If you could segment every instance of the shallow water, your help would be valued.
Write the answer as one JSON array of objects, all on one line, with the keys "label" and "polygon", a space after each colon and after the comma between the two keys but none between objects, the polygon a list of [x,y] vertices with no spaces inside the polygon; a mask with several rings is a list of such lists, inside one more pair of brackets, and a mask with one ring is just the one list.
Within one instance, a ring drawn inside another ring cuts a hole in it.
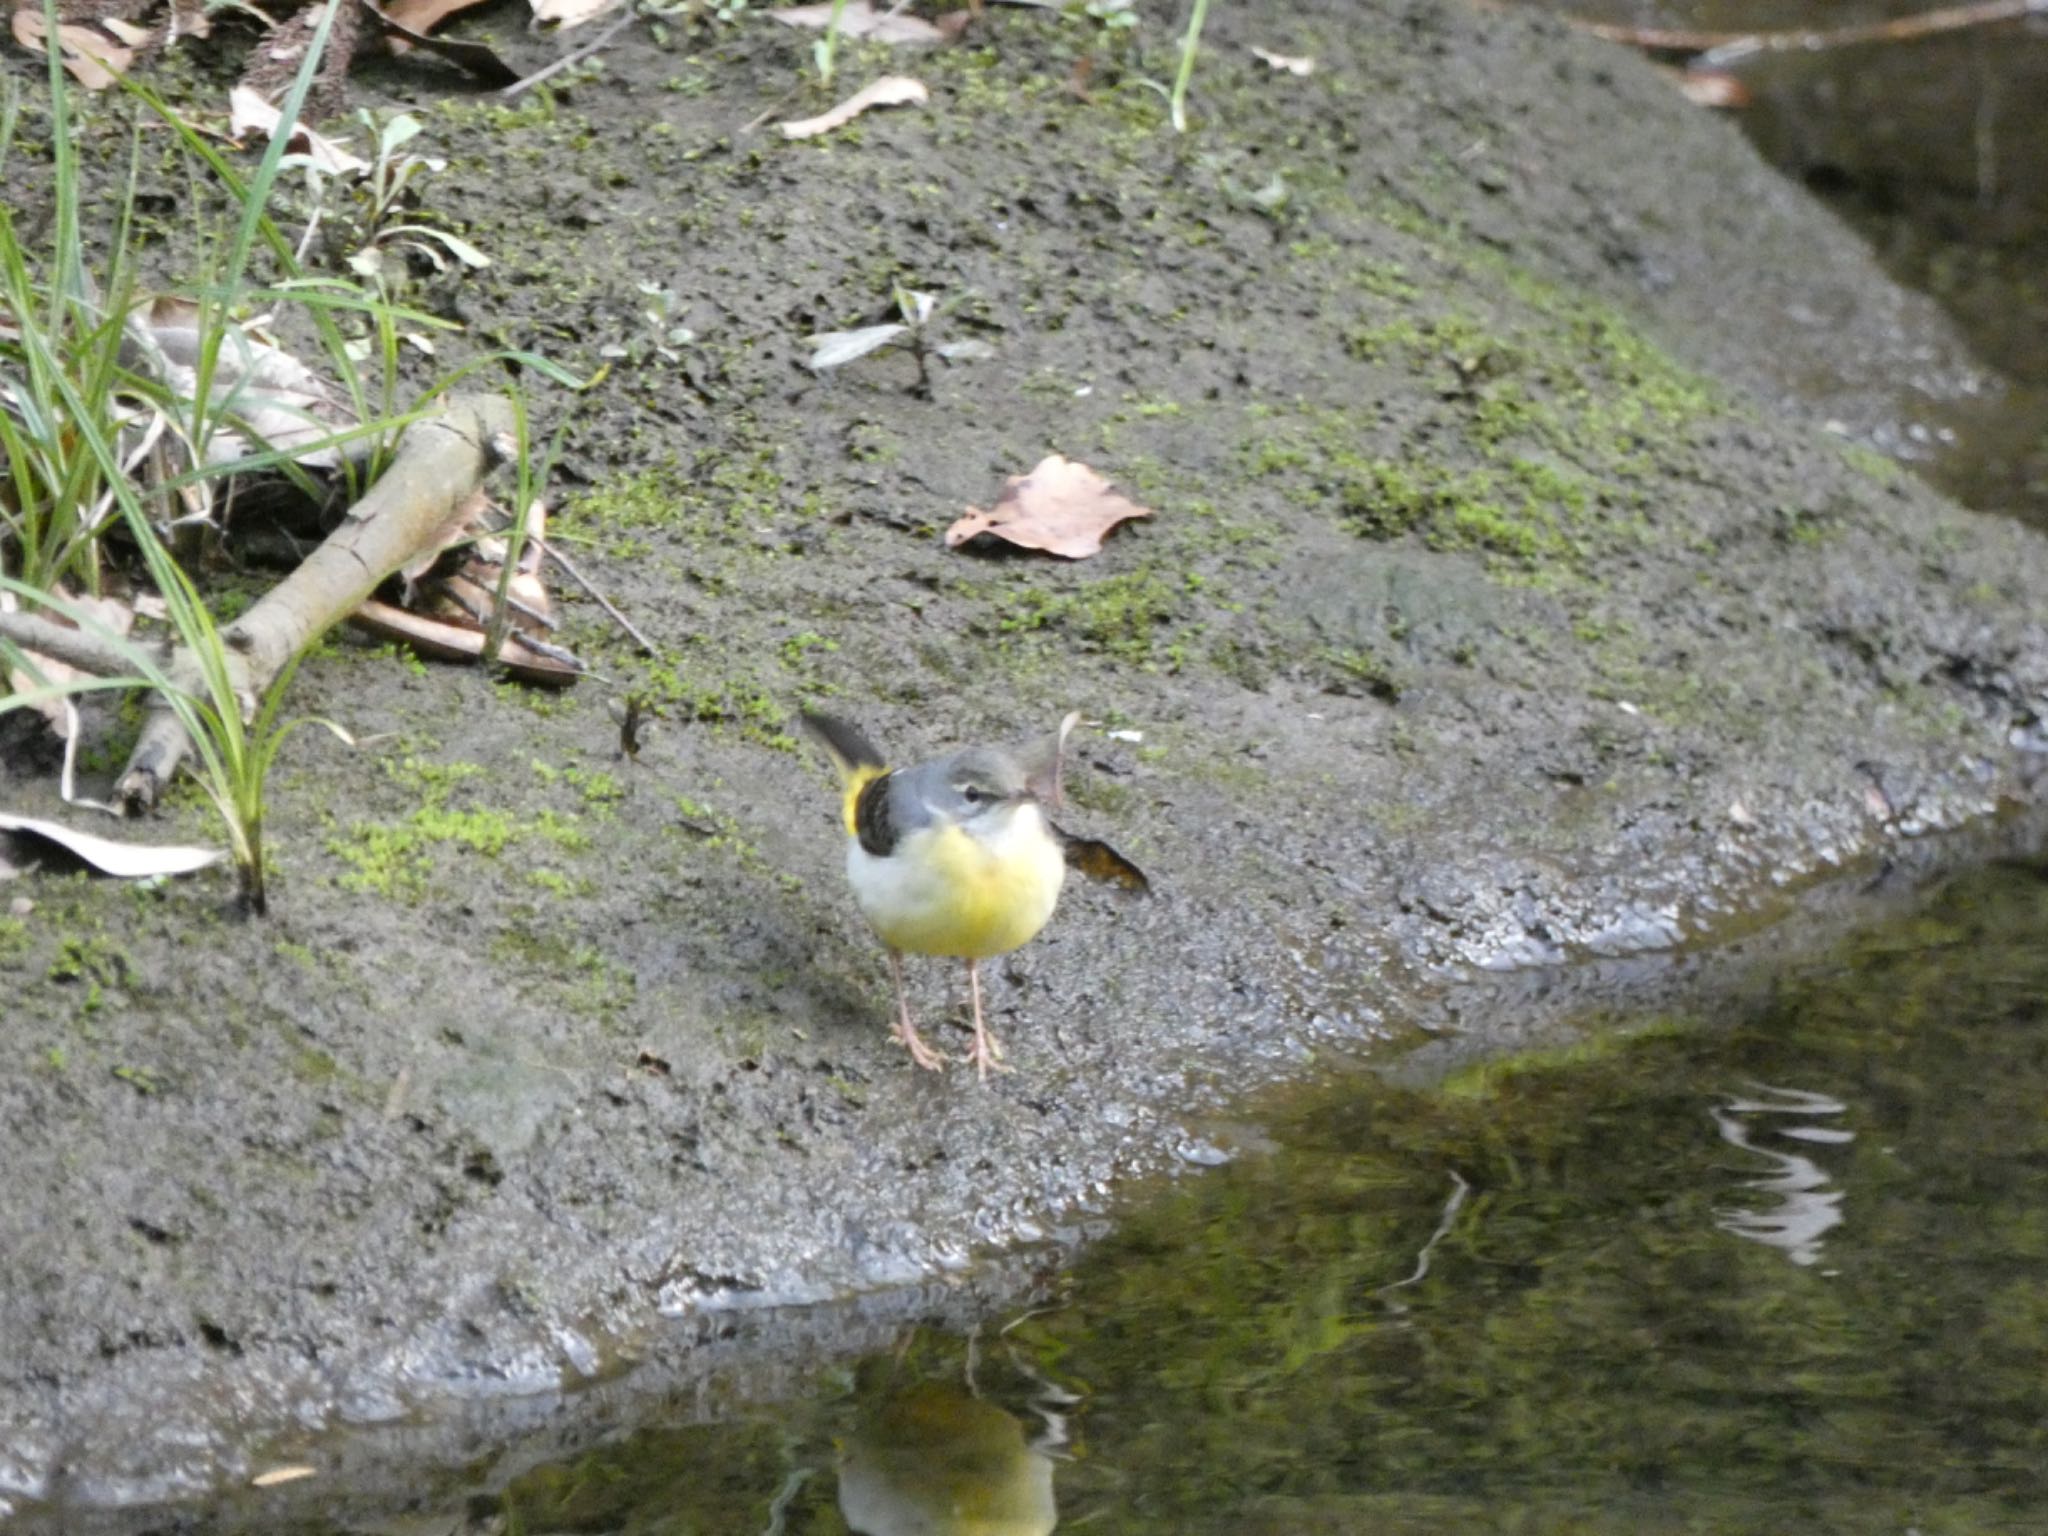
[{"label": "shallow water", "polygon": [[1946,884],[1916,913],[1770,978],[1739,1007],[1605,1025],[1565,1052],[1475,1069],[1424,1090],[1354,1079],[1283,1107],[1271,1147],[1162,1193],[1063,1279],[1051,1304],[967,1335],[911,1328],[893,1352],[820,1374],[811,1397],[715,1422],[651,1426],[579,1459],[530,1471],[470,1508],[471,1528],[515,1531],[766,1532],[1114,1532],[2048,1531],[2048,944],[2048,868],[2006,864]]}]

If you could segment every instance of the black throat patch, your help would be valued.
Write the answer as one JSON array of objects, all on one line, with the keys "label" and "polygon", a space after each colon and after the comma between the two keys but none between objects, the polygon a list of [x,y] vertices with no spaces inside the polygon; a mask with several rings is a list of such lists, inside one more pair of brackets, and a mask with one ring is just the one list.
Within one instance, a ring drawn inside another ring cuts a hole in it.
[{"label": "black throat patch", "polygon": [[862,786],[855,803],[855,822],[857,839],[863,850],[875,857],[887,856],[898,841],[898,830],[891,817],[887,787],[892,775],[885,771]]}]

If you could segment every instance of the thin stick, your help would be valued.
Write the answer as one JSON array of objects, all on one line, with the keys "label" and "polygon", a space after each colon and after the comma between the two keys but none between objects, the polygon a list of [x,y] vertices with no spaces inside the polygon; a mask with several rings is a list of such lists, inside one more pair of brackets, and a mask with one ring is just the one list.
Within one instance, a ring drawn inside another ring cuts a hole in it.
[{"label": "thin stick", "polygon": [[641,633],[623,613],[610,602],[550,540],[542,538],[536,540],[544,554],[550,558],[629,635],[639,647],[643,655],[654,656],[659,654],[658,648]]},{"label": "thin stick", "polygon": [[499,93],[503,99],[514,99],[529,89],[574,66],[599,51],[611,42],[613,38],[637,18],[630,6],[625,13],[589,43],[501,89]]},{"label": "thin stick", "polygon": [[1470,1191],[1470,1184],[1455,1170],[1449,1170],[1455,1188],[1444,1206],[1438,1226],[1419,1252],[1414,1270],[1405,1278],[1380,1287],[1370,1294],[1380,1297],[1389,1292],[1417,1284],[1428,1274],[1432,1252],[1449,1233],[1462,1206]]},{"label": "thin stick", "polygon": [[2048,14],[2048,0],[1979,0],[1969,4],[1935,9],[1886,21],[1852,25],[1836,29],[1735,32],[1635,27],[1564,16],[1572,28],[1607,40],[1659,52],[1723,55],[1716,63],[1761,52],[1811,51],[1870,43],[1904,41]]}]

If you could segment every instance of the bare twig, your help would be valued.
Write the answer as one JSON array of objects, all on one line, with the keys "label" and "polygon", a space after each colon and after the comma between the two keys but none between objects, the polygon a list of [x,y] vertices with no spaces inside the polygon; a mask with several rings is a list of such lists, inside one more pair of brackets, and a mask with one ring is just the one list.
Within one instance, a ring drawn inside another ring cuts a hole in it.
[{"label": "bare twig", "polygon": [[17,612],[0,612],[0,639],[98,677],[125,676],[135,669],[130,653],[87,632],[36,615]]},{"label": "bare twig", "polygon": [[637,18],[630,6],[625,13],[589,42],[536,71],[503,87],[499,93],[505,99],[514,99],[533,87],[572,67],[601,50]]},{"label": "bare twig", "polygon": [[631,637],[643,655],[653,656],[658,654],[658,649],[622,612],[609,601],[550,540],[537,540],[544,554],[551,559]]},{"label": "bare twig", "polygon": [[1471,1187],[1467,1180],[1454,1169],[1449,1173],[1455,1186],[1444,1207],[1437,1227],[1418,1253],[1415,1268],[1407,1277],[1378,1288],[1371,1294],[1378,1296],[1419,1283],[1428,1273],[1433,1251],[1451,1230]]},{"label": "bare twig", "polygon": [[[474,490],[491,462],[484,443],[493,431],[509,430],[513,406],[501,395],[452,398],[439,415],[409,427],[391,464],[322,544],[306,560],[222,633],[236,690],[245,698],[258,697],[292,657],[341,619],[436,536],[455,504]],[[160,698],[154,700],[115,792],[130,813],[152,808],[190,746],[175,710]],[[205,693],[193,657],[180,651],[170,660],[170,676],[193,693]]]},{"label": "bare twig", "polygon": [[1968,4],[1939,8],[1879,22],[1864,23],[1832,29],[1800,29],[1742,32],[1637,27],[1566,16],[1562,18],[1575,29],[1604,39],[1657,52],[1710,55],[1713,67],[1756,53],[1813,51],[1865,44],[1900,42],[2048,14],[2048,0],[1979,0]]}]

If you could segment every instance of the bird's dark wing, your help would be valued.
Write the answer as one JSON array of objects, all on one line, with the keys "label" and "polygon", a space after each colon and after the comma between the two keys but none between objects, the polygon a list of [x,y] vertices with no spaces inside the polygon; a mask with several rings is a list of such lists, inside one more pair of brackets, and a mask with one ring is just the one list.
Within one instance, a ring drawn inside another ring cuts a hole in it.
[{"label": "bird's dark wing", "polygon": [[1149,892],[1150,882],[1138,867],[1105,842],[1076,836],[1049,822],[1051,831],[1062,847],[1067,865],[1094,880],[1143,894]]}]

